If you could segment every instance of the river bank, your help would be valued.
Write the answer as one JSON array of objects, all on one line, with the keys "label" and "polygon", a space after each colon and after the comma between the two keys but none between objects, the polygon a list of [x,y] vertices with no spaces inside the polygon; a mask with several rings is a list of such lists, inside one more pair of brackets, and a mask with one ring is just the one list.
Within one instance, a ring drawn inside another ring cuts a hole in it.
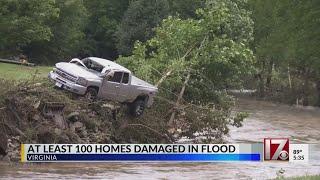
[{"label": "river bank", "polygon": [[280,97],[282,98],[275,96],[277,97],[270,96],[260,97],[256,89],[241,89],[239,90],[228,90],[227,92],[232,95],[239,98],[244,99],[255,100],[263,102],[268,102],[276,104],[283,106],[285,106],[302,109],[307,110],[320,110],[320,107],[318,106],[307,105],[303,105],[299,99],[295,101],[294,100],[294,104],[291,99],[289,100],[283,100],[287,98],[283,97]]},{"label": "river bank", "polygon": [[269,102],[241,98],[237,101],[235,110],[247,111],[250,115],[244,122],[243,127],[239,128],[230,128],[230,135],[225,139],[231,143],[240,143],[261,142],[264,137],[289,137],[292,143],[307,143],[311,144],[310,153],[311,154],[309,163],[305,164],[280,163],[276,162],[238,163],[65,163],[29,164],[10,165],[6,164],[2,164],[0,170],[0,177],[7,178],[55,178],[88,178],[97,179],[101,178],[116,179],[148,179],[151,177],[155,179],[177,179],[195,177],[202,179],[268,179],[278,177],[279,171],[284,170],[283,177],[289,177],[320,174],[320,139],[318,135],[320,127],[320,111],[300,109],[286,105],[282,105]]}]

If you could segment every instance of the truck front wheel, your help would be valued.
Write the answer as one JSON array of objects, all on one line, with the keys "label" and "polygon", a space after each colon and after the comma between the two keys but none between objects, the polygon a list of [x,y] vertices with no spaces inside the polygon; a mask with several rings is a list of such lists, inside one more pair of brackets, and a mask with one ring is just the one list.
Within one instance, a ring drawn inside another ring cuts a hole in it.
[{"label": "truck front wheel", "polygon": [[135,101],[131,104],[130,105],[130,114],[134,116],[134,117],[138,117],[142,115],[144,111],[145,107],[145,101],[140,99],[139,99]]},{"label": "truck front wheel", "polygon": [[95,88],[89,87],[87,90],[86,95],[85,93],[85,98],[90,101],[92,102],[92,101],[96,100],[98,93],[98,92]]}]

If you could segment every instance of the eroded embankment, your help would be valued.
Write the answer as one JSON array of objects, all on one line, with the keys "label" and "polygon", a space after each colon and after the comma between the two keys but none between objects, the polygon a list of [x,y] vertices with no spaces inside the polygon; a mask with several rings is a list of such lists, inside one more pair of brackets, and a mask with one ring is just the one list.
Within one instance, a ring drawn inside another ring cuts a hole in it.
[{"label": "eroded embankment", "polygon": [[111,102],[99,101],[93,103],[73,94],[55,88],[45,80],[34,82],[24,82],[20,83],[3,80],[0,80],[0,155],[6,160],[15,161],[19,160],[20,143],[25,143],[152,143],[167,142],[171,141],[168,135],[165,122],[159,121],[162,112],[155,109],[147,111],[142,118],[133,118],[128,115],[126,105],[123,105]]}]

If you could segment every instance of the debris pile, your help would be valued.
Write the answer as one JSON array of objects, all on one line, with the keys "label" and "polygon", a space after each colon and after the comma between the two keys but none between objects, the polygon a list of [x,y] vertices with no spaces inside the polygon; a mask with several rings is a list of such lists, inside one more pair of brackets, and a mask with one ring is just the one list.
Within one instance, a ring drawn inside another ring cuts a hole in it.
[{"label": "debris pile", "polygon": [[148,118],[148,113],[147,111],[144,118],[133,118],[129,116],[125,105],[120,104],[113,102],[99,101],[91,103],[80,97],[62,90],[57,90],[45,80],[40,83],[24,82],[19,84],[2,80],[0,80],[0,111],[0,159],[15,161],[19,160],[20,144],[23,143],[116,143],[153,143],[166,142],[170,141],[163,126],[160,121],[155,121],[154,118]]},{"label": "debris pile", "polygon": [[144,115],[138,118],[131,117],[128,112],[127,105],[108,101],[100,101],[90,102],[82,97],[60,89],[55,89],[53,85],[46,80],[41,80],[19,83],[0,79],[0,159],[15,161],[19,159],[20,143],[39,143],[84,143],[100,144],[117,143],[170,143],[175,142],[184,136],[195,142],[223,142],[222,135],[228,134],[228,125],[240,127],[242,121],[247,115],[239,113],[233,117],[230,116],[230,100],[221,98],[227,96],[219,96],[219,102],[212,107],[192,104],[184,104],[179,97],[177,102],[173,102],[158,95],[153,107],[145,111]]}]

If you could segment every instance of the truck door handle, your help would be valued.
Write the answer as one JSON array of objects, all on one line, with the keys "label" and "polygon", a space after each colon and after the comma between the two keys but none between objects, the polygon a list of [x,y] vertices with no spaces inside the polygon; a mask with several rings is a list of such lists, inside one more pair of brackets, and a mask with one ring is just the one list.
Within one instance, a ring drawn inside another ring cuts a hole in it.
[{"label": "truck door handle", "polygon": [[115,88],[120,88],[120,86],[115,86]]}]

